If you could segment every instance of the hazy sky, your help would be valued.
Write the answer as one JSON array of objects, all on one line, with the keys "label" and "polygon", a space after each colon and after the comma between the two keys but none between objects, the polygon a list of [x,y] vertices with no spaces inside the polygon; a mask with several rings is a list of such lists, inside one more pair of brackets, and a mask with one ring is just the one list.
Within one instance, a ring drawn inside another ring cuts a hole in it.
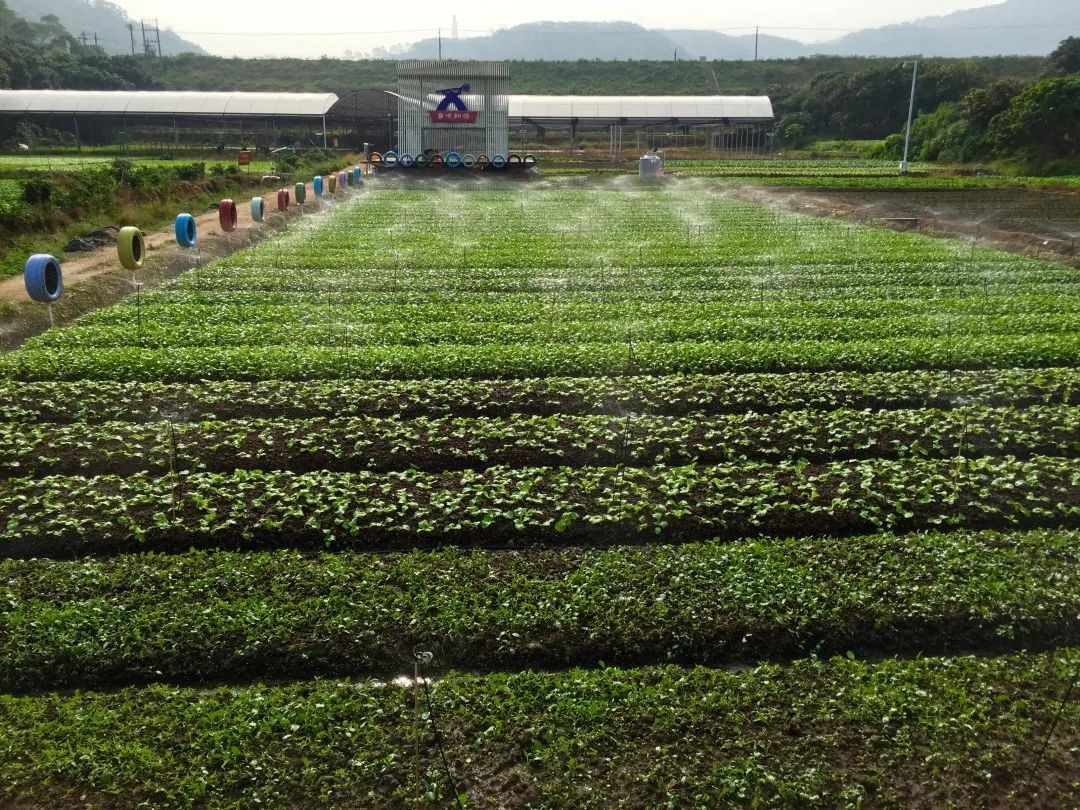
[{"label": "hazy sky", "polygon": [[575,0],[545,0],[535,8],[521,3],[491,5],[476,3],[456,5],[440,0],[413,0],[404,3],[276,0],[254,3],[222,2],[218,0],[114,0],[134,18],[158,19],[162,28],[169,27],[215,54],[249,56],[338,56],[348,49],[356,53],[433,36],[440,26],[448,37],[453,14],[457,15],[460,36],[482,35],[496,28],[540,20],[627,20],[652,28],[714,29],[736,34],[759,25],[769,33],[810,42],[831,39],[849,31],[994,4],[993,0],[911,0],[885,4],[870,0],[770,0],[766,2],[665,2],[634,0],[583,3]]}]

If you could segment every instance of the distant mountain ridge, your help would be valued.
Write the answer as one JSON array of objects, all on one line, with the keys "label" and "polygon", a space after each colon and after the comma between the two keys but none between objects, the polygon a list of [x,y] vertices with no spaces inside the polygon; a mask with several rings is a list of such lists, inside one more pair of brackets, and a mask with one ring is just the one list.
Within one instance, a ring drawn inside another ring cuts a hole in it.
[{"label": "distant mountain ridge", "polygon": [[[852,33],[829,42],[810,44],[762,33],[756,41],[759,59],[787,59],[814,55],[967,57],[1009,55],[1045,56],[1055,49],[1063,38],[1080,35],[1080,3],[1076,0],[1006,0],[1000,4],[959,11],[952,14]],[[448,59],[541,60],[605,59],[676,59],[743,60],[755,58],[755,34],[731,35],[717,31],[648,29],[631,22],[535,22],[498,30],[485,36],[441,40],[441,56]],[[440,54],[439,39],[430,38],[393,49],[376,49],[375,57],[434,58]]]},{"label": "distant mountain ridge", "polygon": [[[55,15],[69,32],[77,38],[85,31],[88,35],[88,44],[94,44],[93,34],[97,33],[97,43],[109,54],[130,54],[132,46],[128,23],[135,23],[136,54],[142,54],[142,30],[138,20],[131,20],[123,8],[105,0],[94,2],[87,0],[7,0],[7,5],[18,15],[31,22],[38,22],[43,15]],[[160,32],[161,48],[164,55],[173,55],[186,52],[204,54],[205,50],[196,44],[184,39],[170,29],[162,28]],[[148,40],[152,34],[147,31]]]}]

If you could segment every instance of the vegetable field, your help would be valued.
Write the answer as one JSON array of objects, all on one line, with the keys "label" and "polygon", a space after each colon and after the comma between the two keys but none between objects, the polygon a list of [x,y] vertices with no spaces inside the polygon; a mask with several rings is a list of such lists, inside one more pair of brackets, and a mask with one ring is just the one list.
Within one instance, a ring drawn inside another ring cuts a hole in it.
[{"label": "vegetable field", "polygon": [[0,801],[16,806],[341,807],[1065,807],[1080,795],[1080,694],[1073,685],[1080,646],[1080,270],[961,243],[784,213],[710,192],[703,182],[649,188],[620,180],[605,186],[431,183],[369,190],[302,221],[291,231],[35,338],[0,362]]}]

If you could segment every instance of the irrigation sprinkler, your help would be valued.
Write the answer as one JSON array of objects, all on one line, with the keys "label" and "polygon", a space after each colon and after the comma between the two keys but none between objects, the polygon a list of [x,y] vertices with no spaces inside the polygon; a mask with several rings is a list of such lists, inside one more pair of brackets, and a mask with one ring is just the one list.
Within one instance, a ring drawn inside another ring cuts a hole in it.
[{"label": "irrigation sprinkler", "polygon": [[28,294],[31,299],[37,302],[46,304],[50,327],[56,327],[52,307],[52,303],[60,298],[63,289],[61,264],[55,257],[49,254],[35,254],[29,257],[24,267],[24,283]]}]

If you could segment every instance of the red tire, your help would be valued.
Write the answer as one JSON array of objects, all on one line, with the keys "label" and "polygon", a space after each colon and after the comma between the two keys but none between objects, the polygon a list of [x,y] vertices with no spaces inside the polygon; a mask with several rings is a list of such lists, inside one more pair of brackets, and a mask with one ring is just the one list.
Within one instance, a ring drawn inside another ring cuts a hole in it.
[{"label": "red tire", "polygon": [[290,200],[290,195],[288,190],[284,189],[280,189],[277,193],[277,209],[280,211],[285,211],[289,208]]},{"label": "red tire", "polygon": [[224,199],[219,204],[219,223],[223,232],[229,233],[235,231],[237,226],[237,210],[234,201],[230,199]]}]

